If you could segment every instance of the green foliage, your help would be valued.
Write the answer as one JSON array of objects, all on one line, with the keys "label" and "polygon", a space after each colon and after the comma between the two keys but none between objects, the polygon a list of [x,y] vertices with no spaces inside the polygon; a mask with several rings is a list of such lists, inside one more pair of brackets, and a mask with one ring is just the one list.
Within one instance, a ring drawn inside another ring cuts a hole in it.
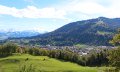
[{"label": "green foliage", "polygon": [[118,29],[118,34],[116,34],[110,42],[112,44],[116,46],[120,46],[120,29]]},{"label": "green foliage", "polygon": [[109,61],[111,65],[117,67],[115,68],[120,69],[120,47],[119,47],[115,49],[110,51],[109,53],[110,55],[108,57]]},{"label": "green foliage", "polygon": [[116,46],[116,45],[119,46],[120,44],[120,33],[118,34],[116,34],[110,42],[112,44]]},{"label": "green foliage", "polygon": [[[110,51],[109,54],[108,58],[110,63],[111,63],[111,65],[116,67],[116,68],[120,70],[120,47],[116,48]],[[114,39],[110,41],[113,45],[120,46],[120,30],[119,33],[114,36],[113,38]]]},{"label": "green foliage", "polygon": [[106,72],[120,72],[115,68],[107,68],[103,71]]},{"label": "green foliage", "polygon": [[29,65],[23,65],[19,68],[17,72],[36,72],[35,69],[35,67],[31,64]]},{"label": "green foliage", "polygon": [[108,52],[107,54],[108,50],[103,50],[97,53],[98,52],[95,52],[90,54],[90,56],[88,56],[88,62],[87,60],[88,64],[88,65],[99,66],[105,65],[106,67],[108,64],[108,58],[107,60]]},{"label": "green foliage", "polygon": [[32,55],[36,55],[37,57],[37,55],[42,56],[48,56],[49,55],[49,51],[44,49],[36,48],[29,48],[28,51],[28,53]]},{"label": "green foliage", "polygon": [[0,57],[4,57],[10,55],[12,55],[12,53],[15,53],[17,48],[18,48],[18,46],[14,44],[10,43],[6,43],[8,44],[1,45],[0,48]]},{"label": "green foliage", "polygon": [[19,47],[15,44],[11,43],[7,43],[3,45],[3,49],[4,47],[8,52],[13,53],[15,53],[17,48]]}]

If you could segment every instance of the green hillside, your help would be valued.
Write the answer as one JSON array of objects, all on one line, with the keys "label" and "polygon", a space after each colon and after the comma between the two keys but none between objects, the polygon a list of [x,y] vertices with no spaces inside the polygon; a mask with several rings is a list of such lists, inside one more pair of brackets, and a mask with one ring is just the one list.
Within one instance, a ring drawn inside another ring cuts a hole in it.
[{"label": "green hillside", "polygon": [[50,44],[48,45],[63,46],[67,46],[79,44],[95,45],[103,45],[107,46],[111,45],[107,42],[109,42],[109,40],[111,40],[113,35],[117,32],[117,30],[120,26],[119,21],[120,23],[120,19],[112,18],[114,19],[109,18],[101,17],[93,19],[79,21],[70,23],[63,26],[57,29],[56,30],[49,33],[48,33],[41,35],[40,35],[33,37],[30,38],[29,44],[36,44],[45,45]]},{"label": "green hillside", "polygon": [[[35,71],[36,72],[95,72],[103,70],[104,67],[100,68],[96,67],[83,67],[73,63],[61,61],[51,58],[44,56],[33,56],[26,54],[21,54],[23,55],[17,54],[13,54],[15,55],[4,58],[0,58],[0,72],[21,72],[19,71],[23,66],[27,66],[25,67],[27,68],[31,66],[31,69],[32,67]],[[25,59],[29,58],[28,59],[28,60]]]}]

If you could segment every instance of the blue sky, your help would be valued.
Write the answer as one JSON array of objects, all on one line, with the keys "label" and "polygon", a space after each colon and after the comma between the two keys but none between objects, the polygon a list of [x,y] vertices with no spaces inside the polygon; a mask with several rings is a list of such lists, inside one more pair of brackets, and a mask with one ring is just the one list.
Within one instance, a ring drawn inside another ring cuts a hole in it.
[{"label": "blue sky", "polygon": [[95,18],[101,16],[112,18],[120,17],[120,0],[0,0],[0,30],[15,30],[19,31],[26,30],[35,30],[41,32],[47,31],[49,32],[54,30],[68,23],[80,20],[90,19],[91,18]]}]

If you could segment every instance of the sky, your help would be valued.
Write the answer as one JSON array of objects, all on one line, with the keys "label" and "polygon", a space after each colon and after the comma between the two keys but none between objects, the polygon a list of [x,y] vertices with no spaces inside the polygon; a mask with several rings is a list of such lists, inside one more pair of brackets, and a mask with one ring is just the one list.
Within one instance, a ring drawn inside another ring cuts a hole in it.
[{"label": "sky", "polygon": [[42,33],[43,32],[47,32],[54,31],[54,30],[71,22],[73,22],[83,20],[100,17],[103,16],[101,17],[115,18],[119,18],[120,16],[120,0],[0,0],[0,31],[17,31],[32,30],[37,31]]}]

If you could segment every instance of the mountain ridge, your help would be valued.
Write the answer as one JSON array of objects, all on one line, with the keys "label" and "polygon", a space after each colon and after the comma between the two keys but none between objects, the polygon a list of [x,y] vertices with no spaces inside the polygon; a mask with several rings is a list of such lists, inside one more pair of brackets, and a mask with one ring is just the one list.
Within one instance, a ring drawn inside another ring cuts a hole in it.
[{"label": "mountain ridge", "polygon": [[2,40],[10,38],[14,38],[27,37],[35,36],[41,34],[39,32],[33,31],[1,31],[0,34],[0,40]]},{"label": "mountain ridge", "polygon": [[[97,18],[85,20],[80,21],[72,22],[61,27],[51,32],[44,34],[31,37],[27,38],[28,39],[30,44],[48,45],[49,43],[49,45],[62,46],[66,45],[67,46],[79,44],[97,45],[111,45],[108,43],[110,39],[112,39],[113,36],[116,32],[117,34],[117,29],[120,28],[120,18],[109,18],[103,17],[99,17]],[[25,39],[24,37],[23,39]]]}]

